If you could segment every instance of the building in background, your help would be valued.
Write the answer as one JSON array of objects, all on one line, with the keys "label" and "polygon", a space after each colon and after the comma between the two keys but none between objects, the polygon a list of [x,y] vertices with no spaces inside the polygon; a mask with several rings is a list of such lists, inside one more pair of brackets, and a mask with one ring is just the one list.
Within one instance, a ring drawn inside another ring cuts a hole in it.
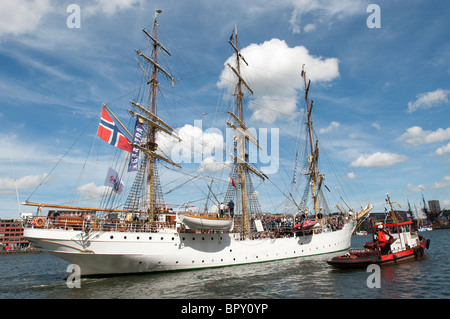
[{"label": "building in background", "polygon": [[23,227],[21,219],[0,219],[0,250],[12,250],[21,249],[29,247],[29,243],[23,236]]},{"label": "building in background", "polygon": [[428,206],[431,213],[436,214],[441,213],[440,204],[439,200],[429,200],[428,202]]}]

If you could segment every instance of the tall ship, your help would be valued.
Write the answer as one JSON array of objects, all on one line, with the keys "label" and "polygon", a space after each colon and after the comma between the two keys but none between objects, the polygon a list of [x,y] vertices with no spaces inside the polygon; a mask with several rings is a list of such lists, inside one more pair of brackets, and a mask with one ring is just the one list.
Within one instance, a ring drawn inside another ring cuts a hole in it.
[{"label": "tall ship", "polygon": [[[294,205],[289,218],[275,225],[267,222],[267,214],[263,214],[252,179],[267,180],[268,176],[249,163],[248,144],[253,143],[259,147],[258,141],[246,125],[244,117],[244,91],[253,92],[241,73],[242,63],[247,63],[240,51],[236,27],[229,42],[234,52],[235,64],[227,64],[234,75],[236,85],[234,111],[228,111],[227,126],[232,128],[235,134],[232,162],[226,194],[222,198],[214,193],[211,185],[206,186],[218,208],[201,211],[189,205],[189,198],[177,205],[165,204],[158,169],[161,164],[180,167],[180,165],[158,151],[157,134],[162,133],[181,139],[179,133],[158,115],[157,95],[159,90],[159,76],[167,77],[173,84],[175,78],[159,64],[160,53],[170,57],[170,53],[158,39],[158,15],[162,11],[156,10],[152,32],[143,30],[150,43],[150,54],[137,50],[138,62],[146,78],[148,89],[147,100],[140,103],[134,100],[130,101],[130,114],[136,118],[135,131],[129,141],[122,132],[126,129],[108,107],[104,104],[97,136],[130,154],[126,158],[129,171],[135,172],[136,176],[125,202],[119,208],[113,200],[103,201],[103,207],[99,208],[28,202],[24,205],[37,207],[37,214],[24,220],[24,236],[35,247],[79,266],[82,276],[140,273],[220,267],[265,262],[339,252],[350,248],[352,234],[358,221],[374,207],[370,204],[356,212],[339,208],[342,212],[333,215],[325,213],[324,207],[328,207],[323,196],[324,176],[319,170],[319,147],[313,131],[312,111],[314,102],[308,96],[311,81],[307,81],[305,68],[301,73],[305,88],[306,133],[308,153],[305,157],[306,168],[302,173],[307,184],[301,200],[297,200],[290,194],[285,198]],[[121,191],[123,186],[118,175],[113,170],[110,174],[111,183],[110,198]]]}]

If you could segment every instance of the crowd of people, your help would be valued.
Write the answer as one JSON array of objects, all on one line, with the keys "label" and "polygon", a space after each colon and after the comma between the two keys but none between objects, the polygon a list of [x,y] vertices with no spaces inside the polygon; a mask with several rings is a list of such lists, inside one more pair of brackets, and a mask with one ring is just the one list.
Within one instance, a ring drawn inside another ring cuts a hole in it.
[{"label": "crowd of people", "polygon": [[[263,226],[266,231],[262,234],[259,234],[259,236],[265,236],[269,238],[273,237],[276,238],[288,236],[293,232],[295,225],[301,223],[307,219],[314,219],[314,216],[299,215],[295,216],[265,215],[261,220]],[[326,225],[330,231],[334,231],[338,230],[342,228],[344,224],[344,219],[347,218],[344,214],[331,214],[327,216],[317,216],[320,217],[316,220],[322,225]]]}]

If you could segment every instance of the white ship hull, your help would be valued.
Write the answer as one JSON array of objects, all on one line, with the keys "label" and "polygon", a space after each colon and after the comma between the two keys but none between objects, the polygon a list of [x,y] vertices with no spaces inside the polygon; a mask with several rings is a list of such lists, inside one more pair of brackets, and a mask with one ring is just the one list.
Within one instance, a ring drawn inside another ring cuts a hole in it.
[{"label": "white ship hull", "polygon": [[326,231],[315,234],[282,238],[247,239],[239,240],[239,234],[227,233],[202,234],[198,233],[178,233],[173,231],[157,232],[106,232],[94,231],[88,232],[53,229],[25,228],[24,235],[35,247],[52,254],[80,267],[82,275],[98,275],[121,274],[182,270],[217,267],[263,262],[302,257],[331,253],[349,249],[351,244],[351,236],[355,225],[353,221],[346,224],[341,230],[333,231]]}]

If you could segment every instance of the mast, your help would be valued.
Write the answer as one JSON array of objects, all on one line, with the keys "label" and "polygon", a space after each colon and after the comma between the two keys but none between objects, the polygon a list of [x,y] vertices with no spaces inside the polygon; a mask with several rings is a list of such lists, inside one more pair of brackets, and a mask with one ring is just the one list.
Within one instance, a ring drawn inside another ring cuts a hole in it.
[{"label": "mast", "polygon": [[[244,165],[240,162],[239,169],[239,178],[241,186],[241,196],[242,208],[244,237],[246,238],[249,236],[248,213],[247,197],[247,193],[245,177],[245,169]],[[244,122],[243,109],[242,104],[243,100],[242,83],[242,79],[240,75],[240,66],[239,47],[237,30],[237,26],[235,26],[236,54],[236,58],[238,79],[237,88],[238,88],[237,99],[239,119],[243,124]],[[248,162],[247,161],[246,146],[245,141],[245,137],[241,135],[238,139],[238,155],[242,161]]]},{"label": "mast", "polygon": [[157,30],[158,24],[157,15],[163,12],[160,10],[155,10],[155,14],[153,24],[153,36],[143,28],[144,34],[152,41],[152,52],[151,57],[136,49],[136,54],[150,64],[151,68],[151,74],[149,75],[138,61],[139,65],[149,80],[150,90],[150,95],[147,107],[142,106],[138,103],[134,101],[130,101],[131,105],[135,107],[145,115],[142,115],[133,111],[129,110],[130,114],[137,117],[146,124],[146,142],[141,145],[131,144],[144,153],[147,158],[146,163],[146,175],[145,192],[146,210],[150,220],[152,220],[155,214],[161,213],[163,209],[164,203],[158,172],[157,161],[162,160],[172,165],[181,167],[169,159],[157,153],[156,134],[160,131],[175,137],[179,140],[181,140],[173,128],[157,116],[157,92],[159,83],[158,80],[158,72],[161,72],[171,80],[173,85],[174,78],[158,64],[158,52],[161,48],[166,54],[170,55],[170,53],[158,40],[158,34]]},{"label": "mast", "polygon": [[387,195],[387,200],[386,200],[388,203],[390,207],[390,210],[393,222],[396,223],[398,223],[399,222],[397,218],[393,208],[392,203],[388,194],[387,192],[386,197]]},{"label": "mast", "polygon": [[[237,125],[227,122],[227,124],[237,132],[236,137],[236,155],[232,155],[235,165],[236,175],[238,179],[240,196],[240,200],[243,224],[243,234],[244,238],[248,238],[250,234],[249,218],[250,208],[260,207],[253,193],[253,185],[250,178],[249,172],[256,174],[263,180],[268,177],[248,164],[248,157],[246,143],[250,141],[259,147],[257,139],[251,133],[245,124],[244,118],[243,101],[244,97],[243,86],[253,95],[253,91],[241,76],[241,60],[248,65],[239,50],[239,44],[236,25],[229,42],[236,53],[236,69],[229,64],[227,65],[233,72],[237,78],[236,94],[237,114],[229,112]],[[234,36],[234,44],[232,41]]]},{"label": "mast", "polygon": [[[155,180],[154,171],[156,166],[156,162],[155,158],[151,158],[147,163],[147,184],[146,189],[147,199],[147,205],[149,220],[153,220],[153,215],[155,212],[155,201],[154,186]],[[151,112],[156,115],[156,89],[158,84],[157,77],[157,68],[154,64],[153,69],[151,84]],[[154,30],[153,59],[156,65],[157,61],[158,46],[157,43],[157,14],[161,12],[160,10],[155,10],[155,14],[153,28]],[[147,139],[149,148],[152,152],[156,150],[156,129],[153,125],[149,127]]]},{"label": "mast", "polygon": [[319,175],[317,163],[318,163],[318,156],[319,154],[318,143],[317,139],[314,147],[313,130],[313,124],[311,116],[314,101],[309,102],[309,89],[311,81],[309,80],[306,84],[306,73],[304,70],[304,64],[302,67],[302,76],[304,80],[305,94],[305,98],[307,113],[307,123],[306,123],[309,139],[310,149],[311,155],[307,158],[309,158],[309,163],[311,182],[312,195],[314,203],[314,207],[315,217],[319,214],[318,193],[317,188],[318,184],[322,182],[324,176]]}]

